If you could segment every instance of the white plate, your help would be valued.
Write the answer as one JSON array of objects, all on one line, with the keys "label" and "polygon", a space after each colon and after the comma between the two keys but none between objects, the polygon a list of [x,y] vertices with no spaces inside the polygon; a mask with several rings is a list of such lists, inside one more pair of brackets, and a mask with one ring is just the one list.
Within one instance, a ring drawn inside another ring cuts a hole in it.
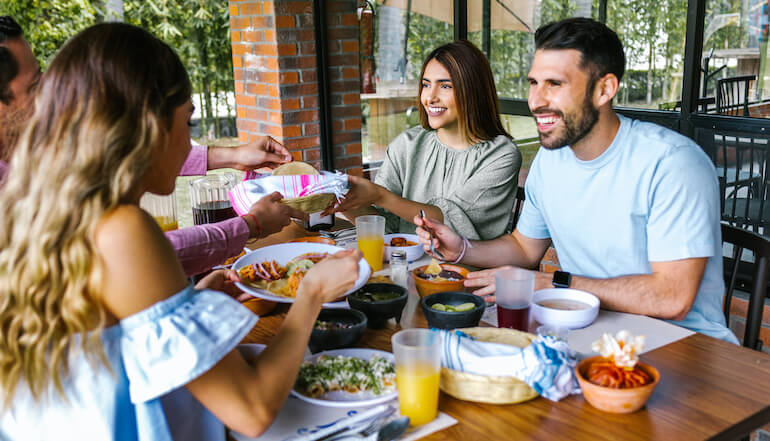
[{"label": "white plate", "polygon": [[401,247],[394,247],[386,245],[384,247],[383,259],[385,262],[389,262],[393,251],[400,250],[405,251],[407,260],[410,263],[420,258],[424,253],[424,248],[419,242],[419,236],[412,234],[394,233],[396,234],[386,234],[384,237],[385,244],[389,244],[393,238],[399,237],[415,243],[417,245]]},{"label": "white plate", "polygon": [[[242,268],[253,263],[274,260],[281,265],[285,265],[295,257],[306,253],[317,252],[333,254],[344,250],[344,248],[325,244],[313,243],[285,243],[257,249],[241,257],[233,264],[232,269],[238,271]],[[236,286],[248,293],[260,298],[281,303],[292,303],[296,300],[291,297],[285,297],[273,294],[269,291],[254,287],[246,283],[237,282]],[[349,294],[361,288],[368,279],[372,270],[363,258],[359,262],[359,270],[358,277],[353,288],[343,295]],[[341,301],[323,304],[328,308],[348,308],[347,303],[344,299]]]},{"label": "white plate", "polygon": [[[379,395],[375,395],[368,391],[359,392],[355,394],[343,391],[338,391],[328,392],[318,398],[312,398],[304,395],[292,389],[291,394],[304,401],[322,406],[337,407],[366,406],[370,406],[386,402],[397,397],[397,391],[394,387],[393,391]],[[323,355],[334,356],[341,355],[368,360],[374,356],[380,356],[394,364],[394,357],[392,353],[371,349],[366,349],[358,348],[356,349],[340,349],[321,352],[305,358],[305,361],[314,361]]]}]

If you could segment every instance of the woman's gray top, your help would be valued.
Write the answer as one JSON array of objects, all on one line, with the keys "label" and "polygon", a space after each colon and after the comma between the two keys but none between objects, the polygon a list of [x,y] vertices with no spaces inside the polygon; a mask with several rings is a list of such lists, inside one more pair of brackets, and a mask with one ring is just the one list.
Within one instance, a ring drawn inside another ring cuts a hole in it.
[{"label": "woman's gray top", "polygon": [[[523,159],[513,140],[501,134],[492,140],[481,142],[463,150],[453,149],[440,141],[435,130],[427,130],[418,126],[407,130],[398,135],[388,147],[384,161],[375,178],[375,182],[397,195],[416,202],[437,206],[443,213],[444,223],[458,233],[470,239],[493,239],[504,234],[510,220],[518,183],[518,173]],[[414,233],[416,226],[379,207],[374,207],[386,217],[386,232]]]}]

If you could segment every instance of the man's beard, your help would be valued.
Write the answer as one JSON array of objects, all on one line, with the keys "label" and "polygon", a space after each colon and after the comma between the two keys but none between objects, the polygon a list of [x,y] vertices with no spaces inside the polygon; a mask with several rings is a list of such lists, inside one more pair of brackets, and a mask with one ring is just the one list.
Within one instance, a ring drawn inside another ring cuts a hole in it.
[{"label": "man's beard", "polygon": [[32,106],[9,106],[0,116],[0,160],[8,162],[13,153],[16,144],[32,113]]},{"label": "man's beard", "polygon": [[592,130],[599,118],[599,111],[593,104],[591,97],[592,93],[587,93],[579,110],[573,114],[565,115],[559,111],[554,112],[560,117],[564,124],[564,135],[549,142],[547,142],[543,134],[540,134],[541,145],[545,148],[555,150],[567,146],[573,146],[587,135]]}]

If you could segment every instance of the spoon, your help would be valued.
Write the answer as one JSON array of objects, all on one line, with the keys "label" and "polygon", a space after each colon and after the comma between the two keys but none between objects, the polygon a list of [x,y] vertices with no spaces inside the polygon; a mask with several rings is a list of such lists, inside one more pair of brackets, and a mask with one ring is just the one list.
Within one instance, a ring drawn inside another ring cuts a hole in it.
[{"label": "spoon", "polygon": [[410,420],[408,417],[401,417],[391,421],[380,429],[377,436],[377,441],[390,441],[395,439],[402,435],[406,430],[409,426]]},{"label": "spoon", "polygon": [[[435,250],[433,243],[433,238],[431,230],[423,223],[423,228],[429,233],[430,243],[430,252],[441,260],[445,260],[444,257],[439,251]],[[421,209],[420,212],[421,218],[424,222],[426,216],[424,210]]]}]

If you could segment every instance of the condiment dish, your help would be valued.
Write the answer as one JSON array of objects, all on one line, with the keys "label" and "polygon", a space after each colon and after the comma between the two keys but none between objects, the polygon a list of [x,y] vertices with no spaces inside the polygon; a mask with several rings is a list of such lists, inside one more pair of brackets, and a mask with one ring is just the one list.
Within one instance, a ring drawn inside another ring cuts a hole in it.
[{"label": "condiment dish", "polygon": [[[424,253],[423,247],[419,242],[419,236],[412,234],[406,234],[399,233],[395,234],[388,234],[384,235],[384,249],[383,260],[389,263],[392,251],[401,250],[406,252],[406,258],[408,262],[412,262],[420,258]],[[402,238],[410,242],[416,245],[400,246],[391,246],[390,244],[394,238]]]},{"label": "condiment dish", "polygon": [[[483,298],[469,293],[461,292],[441,292],[426,296],[421,301],[422,310],[430,328],[449,329],[472,327],[477,326],[484,311],[487,305]],[[453,311],[444,311],[432,308],[436,304],[441,304],[445,306],[456,306],[468,303],[474,304],[472,308],[464,311],[455,312]]]},{"label": "condiment dish", "polygon": [[656,368],[640,361],[635,365],[652,377],[652,382],[642,386],[627,388],[615,388],[600,386],[587,380],[587,373],[591,364],[605,359],[601,355],[583,359],[575,368],[576,375],[585,399],[594,407],[600,410],[611,413],[632,413],[644,406],[652,394],[660,379],[660,374]]},{"label": "condiment dish", "polygon": [[[370,283],[363,286],[361,289],[347,297],[347,301],[351,308],[358,310],[364,313],[368,320],[368,326],[371,328],[381,328],[389,318],[395,318],[398,323],[400,320],[402,311],[407,302],[408,294],[407,290],[399,285],[384,283]],[[384,293],[392,293],[397,294],[397,297],[378,301],[377,297]],[[372,295],[364,295],[367,293]]]},{"label": "condiment dish", "polygon": [[460,274],[462,278],[458,280],[445,280],[439,281],[426,279],[421,276],[429,265],[425,265],[411,270],[412,277],[415,283],[418,292],[421,298],[437,292],[456,291],[465,291],[463,283],[469,271],[462,267],[450,264],[440,264],[442,270],[452,271]]},{"label": "condiment dish", "polygon": [[591,324],[597,318],[600,302],[596,296],[587,292],[570,288],[550,288],[536,291],[533,296],[530,312],[533,318],[540,324],[549,325],[570,329],[582,328]]},{"label": "condiment dish", "polygon": [[367,318],[362,312],[352,309],[322,309],[315,322],[322,321],[343,324],[350,327],[342,329],[330,329],[326,330],[318,329],[315,325],[311,334],[309,344],[310,350],[314,353],[327,350],[351,347],[355,345],[361,337],[367,325]]}]

